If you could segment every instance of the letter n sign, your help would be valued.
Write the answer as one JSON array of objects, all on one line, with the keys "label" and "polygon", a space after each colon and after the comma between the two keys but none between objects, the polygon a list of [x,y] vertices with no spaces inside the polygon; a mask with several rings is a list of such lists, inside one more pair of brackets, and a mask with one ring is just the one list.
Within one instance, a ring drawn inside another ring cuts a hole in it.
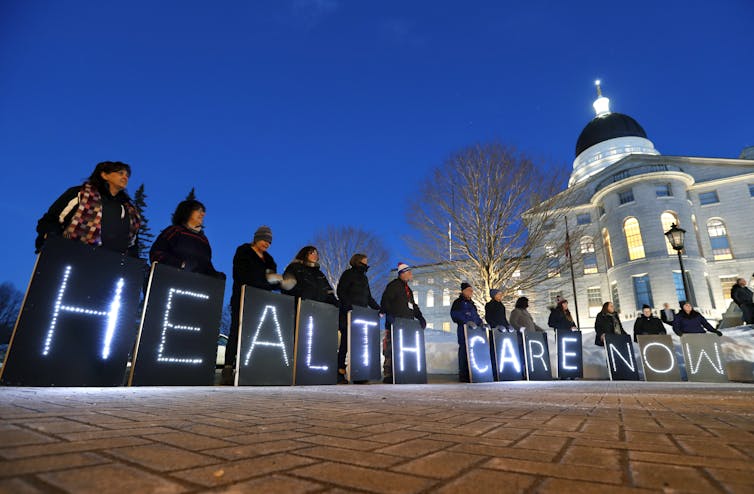
[{"label": "letter n sign", "polygon": [[5,384],[32,386],[114,386],[123,384],[129,354],[136,340],[139,301],[146,266],[143,261],[62,238],[50,238],[38,258],[10,344],[5,364],[0,371],[0,377]]},{"label": "letter n sign", "polygon": [[632,342],[630,336],[623,334],[605,334],[604,347],[607,357],[607,361],[609,373],[611,380],[639,380],[638,366],[634,355]]},{"label": "letter n sign", "polygon": [[360,381],[377,380],[381,379],[380,350],[380,318],[378,312],[369,308],[354,306],[348,316],[348,350],[347,368],[350,381]]},{"label": "letter n sign", "polygon": [[129,385],[212,385],[214,381],[217,351],[217,344],[222,310],[225,280],[210,277],[205,275],[183,271],[163,264],[155,263],[152,267],[143,311],[142,322],[129,381]]},{"label": "letter n sign", "polygon": [[681,338],[681,344],[686,364],[686,370],[689,381],[708,382],[728,382],[725,364],[723,359],[718,336],[708,333],[704,334],[684,334]]},{"label": "letter n sign", "polygon": [[316,385],[337,384],[337,359],[339,312],[336,306],[320,302],[299,299],[297,322],[294,385]]},{"label": "letter n sign", "polygon": [[493,370],[490,357],[490,344],[487,329],[478,327],[470,328],[466,325],[464,325],[466,344],[466,355],[468,363],[469,375],[470,382],[474,383],[481,382],[490,382],[494,381]]},{"label": "letter n sign", "polygon": [[243,285],[241,300],[241,317],[237,358],[236,385],[293,385],[293,343],[295,316],[295,298]]},{"label": "letter n sign", "polygon": [[427,384],[424,333],[418,321],[411,319],[396,318],[392,326],[392,360],[394,383],[399,384]]},{"label": "letter n sign", "polygon": [[525,331],[524,336],[525,364],[527,380],[552,380],[548,343],[546,333],[530,331]]}]

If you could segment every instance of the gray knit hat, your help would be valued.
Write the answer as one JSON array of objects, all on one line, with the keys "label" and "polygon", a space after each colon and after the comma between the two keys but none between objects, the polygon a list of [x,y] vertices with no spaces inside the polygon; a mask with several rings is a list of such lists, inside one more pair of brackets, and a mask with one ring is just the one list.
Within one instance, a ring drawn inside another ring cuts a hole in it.
[{"label": "gray knit hat", "polygon": [[260,241],[265,241],[271,244],[272,242],[272,233],[270,227],[266,226],[260,226],[256,231],[253,238],[253,243]]}]

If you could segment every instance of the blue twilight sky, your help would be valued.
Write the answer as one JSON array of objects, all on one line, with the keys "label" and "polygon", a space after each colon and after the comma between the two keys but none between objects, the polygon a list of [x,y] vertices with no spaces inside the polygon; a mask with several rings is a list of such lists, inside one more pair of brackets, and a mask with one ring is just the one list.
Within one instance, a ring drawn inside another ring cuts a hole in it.
[{"label": "blue twilight sky", "polygon": [[258,224],[270,224],[275,235],[271,251],[282,269],[318,227],[354,224],[384,237],[396,262],[408,257],[400,236],[406,234],[406,201],[421,179],[452,151],[477,142],[495,139],[517,146],[553,166],[571,167],[576,137],[592,116],[593,80],[600,77],[613,110],[636,117],[662,154],[736,158],[744,146],[754,145],[754,3],[749,0],[656,2],[468,1],[287,0],[255,1],[101,1],[5,0],[0,3],[0,161],[3,187],[0,203],[5,219],[1,278],[24,288],[32,268],[35,221],[63,190],[82,181],[100,160],[121,160],[132,164],[131,193],[143,182],[149,195],[147,214],[156,233],[167,225],[173,209],[193,185],[208,209],[206,222],[217,268],[230,273],[235,246],[249,240]]}]

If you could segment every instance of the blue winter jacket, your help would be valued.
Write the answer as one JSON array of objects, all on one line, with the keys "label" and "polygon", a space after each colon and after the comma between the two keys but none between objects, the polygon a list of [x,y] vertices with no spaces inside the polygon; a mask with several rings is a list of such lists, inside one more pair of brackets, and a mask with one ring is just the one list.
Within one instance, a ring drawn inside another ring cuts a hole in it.
[{"label": "blue winter jacket", "polygon": [[452,319],[458,326],[458,331],[463,331],[463,325],[469,322],[472,322],[479,326],[482,325],[482,319],[478,314],[477,309],[473,301],[467,299],[461,295],[461,296],[452,303],[450,314]]},{"label": "blue winter jacket", "polygon": [[710,332],[716,332],[715,328],[700,314],[694,311],[688,315],[681,311],[674,318],[672,327],[674,332],[679,336],[689,333],[705,333],[705,329]]}]

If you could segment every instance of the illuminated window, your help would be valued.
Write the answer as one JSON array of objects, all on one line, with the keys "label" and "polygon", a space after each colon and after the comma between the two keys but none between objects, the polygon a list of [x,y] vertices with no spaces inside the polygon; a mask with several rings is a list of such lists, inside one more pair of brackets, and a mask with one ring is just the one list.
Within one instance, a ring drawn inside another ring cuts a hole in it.
[{"label": "illuminated window", "polygon": [[[661,214],[661,221],[663,232],[663,234],[669,230],[670,230],[672,223],[680,227],[680,222],[674,212],[666,211]],[[676,255],[676,251],[672,247],[666,236],[665,241],[667,251],[669,255]]]},{"label": "illuminated window", "polygon": [[613,257],[610,238],[609,231],[605,228],[603,228],[602,232],[604,252],[605,252],[606,264],[608,268],[613,267]]},{"label": "illuminated window", "polygon": [[449,306],[451,305],[450,298],[450,292],[448,288],[443,288],[442,297],[442,305],[445,306]]},{"label": "illuminated window", "polygon": [[620,301],[618,289],[617,282],[613,282],[611,285],[611,294],[612,300],[614,307],[615,312],[618,313],[620,312]]},{"label": "illuminated window", "polygon": [[618,195],[619,199],[619,204],[624,204],[632,202],[634,202],[634,197],[632,189],[628,189],[628,190],[620,192]]},{"label": "illuminated window", "polygon": [[696,300],[692,282],[690,275],[688,271],[686,271],[686,280],[688,287],[688,294],[685,293],[683,282],[680,271],[673,271],[673,279],[677,297],[678,301],[686,300],[690,302],[692,306],[697,306],[697,302]]},{"label": "illuminated window", "polygon": [[432,323],[428,322],[426,326],[426,329],[434,329],[434,323]]},{"label": "illuminated window", "polygon": [[586,236],[581,238],[580,243],[580,251],[582,255],[584,274],[590,274],[598,272],[597,262],[594,243],[591,237]]},{"label": "illuminated window", "polygon": [[637,311],[641,311],[644,304],[654,307],[649,276],[645,274],[646,275],[634,276],[632,277],[633,281],[636,306]]},{"label": "illuminated window", "polygon": [[656,197],[672,197],[673,195],[671,184],[668,183],[664,184],[659,184],[655,186],[656,193]]},{"label": "illuminated window", "polygon": [[434,284],[434,278],[430,277],[428,278],[427,279],[427,284]]},{"label": "illuminated window", "polygon": [[707,192],[699,193],[699,200],[701,205],[705,205],[710,204],[719,203],[719,199],[718,195],[716,191],[711,191]]},{"label": "illuminated window", "polygon": [[629,260],[643,259],[645,255],[638,219],[633,217],[629,217],[624,222],[624,233],[628,249]]},{"label": "illuminated window", "polygon": [[577,214],[576,219],[577,225],[581,225],[590,224],[591,222],[591,215],[588,213],[580,213],[582,214]]},{"label": "illuminated window", "polygon": [[595,317],[601,310],[603,302],[600,287],[588,287],[587,290],[587,294],[588,306],[590,317]]},{"label": "illuminated window", "polygon": [[731,296],[731,291],[732,287],[736,284],[738,277],[736,276],[721,276],[720,280],[722,291],[723,298],[727,306],[732,301]]},{"label": "illuminated window", "polygon": [[553,244],[545,244],[545,254],[547,258],[548,277],[555,277],[560,276],[560,268],[558,256],[556,248]]},{"label": "illuminated window", "polygon": [[451,323],[449,322],[443,322],[442,325],[442,331],[446,332],[450,332],[451,330]]},{"label": "illuminated window", "polygon": [[429,290],[427,291],[426,300],[426,307],[434,307],[434,294],[433,290]]},{"label": "illuminated window", "polygon": [[726,227],[722,220],[718,219],[712,219],[707,222],[707,228],[712,250],[714,260],[725,260],[733,258],[732,252],[730,248],[728,236]]}]

